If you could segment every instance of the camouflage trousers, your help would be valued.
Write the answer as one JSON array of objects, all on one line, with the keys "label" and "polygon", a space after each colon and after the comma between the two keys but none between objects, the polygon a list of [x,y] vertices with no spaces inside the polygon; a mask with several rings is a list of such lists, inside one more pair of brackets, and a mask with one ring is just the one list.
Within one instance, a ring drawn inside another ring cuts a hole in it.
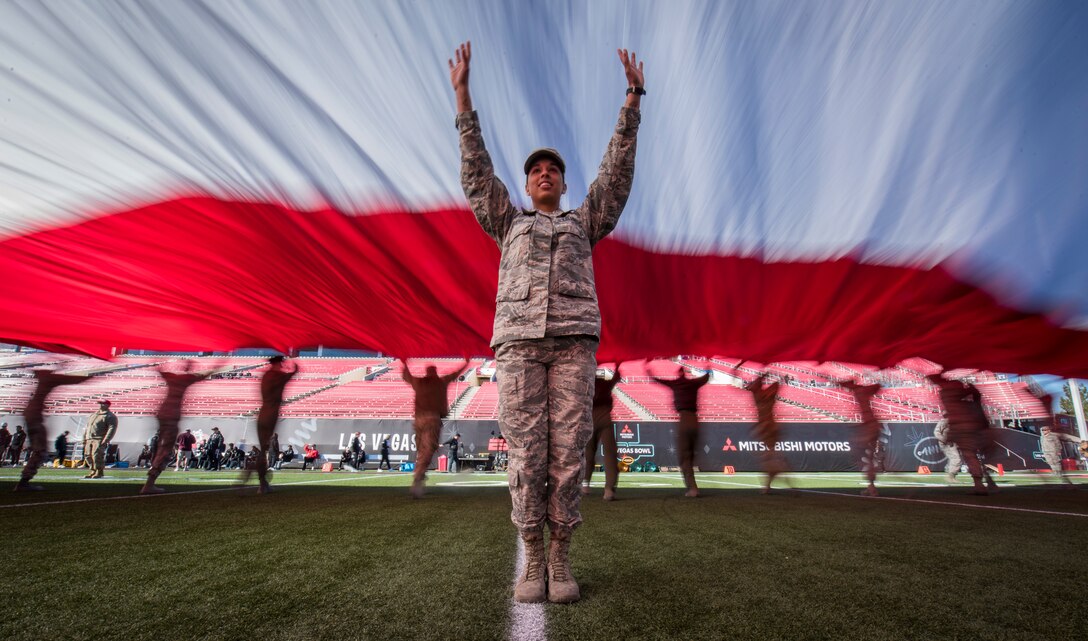
[{"label": "camouflage trousers", "polygon": [[947,459],[945,469],[945,473],[954,476],[959,473],[962,463],[962,458],[957,447],[953,444],[943,444],[940,446]]},{"label": "camouflage trousers", "polygon": [[593,430],[585,451],[585,470],[584,479],[586,483],[590,482],[593,472],[598,444],[602,447],[603,458],[602,462],[605,474],[605,487],[615,489],[618,479],[618,456],[613,424],[610,409],[606,407],[592,409],[593,423]]},{"label": "camouflage trousers", "polygon": [[698,430],[699,424],[696,412],[682,409],[679,413],[679,418],[677,430],[677,449],[681,471],[686,488],[690,490],[697,488],[694,472],[695,450],[698,440]]},{"label": "camouflage trousers", "polygon": [[864,422],[859,428],[853,444],[854,449],[861,455],[861,467],[867,479],[871,484],[875,481],[878,462],[877,457],[880,433],[880,424],[876,422]]},{"label": "camouflage trousers", "polygon": [[546,522],[553,532],[572,529],[580,525],[580,481],[585,461],[585,447],[593,431],[592,416],[597,339],[586,335],[505,342],[496,349],[499,391],[499,421],[501,430],[509,445],[508,481],[512,500],[512,521],[522,534],[540,532]]},{"label": "camouflage trousers", "polygon": [[85,457],[90,466],[90,475],[99,478],[104,475],[105,459],[106,449],[101,439],[88,439],[85,444]]},{"label": "camouflage trousers", "polygon": [[44,454],[46,449],[46,431],[43,421],[38,421],[28,420],[26,428],[27,435],[27,439],[30,449],[30,453],[21,474],[21,480],[25,482],[31,480],[36,474],[44,458]]},{"label": "camouflage trousers", "polygon": [[440,417],[436,414],[418,415],[413,422],[413,428],[415,433],[417,452],[413,477],[415,482],[423,481],[437,447],[442,424]]},{"label": "camouflage trousers", "polygon": [[159,419],[158,438],[158,445],[148,471],[148,480],[153,483],[174,458],[172,444],[178,440],[179,422]]}]

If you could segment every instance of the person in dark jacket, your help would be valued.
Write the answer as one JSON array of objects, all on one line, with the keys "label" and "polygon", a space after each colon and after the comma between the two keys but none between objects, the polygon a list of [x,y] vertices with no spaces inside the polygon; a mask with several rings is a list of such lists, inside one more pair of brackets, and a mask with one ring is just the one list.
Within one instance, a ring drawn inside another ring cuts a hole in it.
[{"label": "person in dark jacket", "polygon": [[67,456],[69,445],[67,438],[70,432],[66,430],[59,435],[54,442],[55,456],[56,466],[59,467],[63,466],[64,462],[67,458]]},{"label": "person in dark jacket", "polygon": [[449,448],[448,463],[448,472],[455,473],[459,471],[459,456],[461,444],[460,442],[461,436],[458,432],[452,438],[443,444]]},{"label": "person in dark jacket", "polygon": [[665,379],[654,377],[655,382],[670,388],[673,394],[674,405],[679,417],[677,433],[677,448],[682,475],[687,489],[684,496],[691,498],[699,497],[699,493],[694,473],[695,450],[698,440],[698,392],[709,380],[709,371],[700,377],[688,378],[684,367],[680,367],[677,379]]},{"label": "person in dark jacket", "polygon": [[387,470],[391,469],[390,454],[390,445],[389,438],[387,435],[381,442],[380,447],[381,459],[378,467],[379,471],[383,469]]},{"label": "person in dark jacket", "polygon": [[206,469],[218,471],[221,469],[221,455],[224,448],[224,439],[218,427],[213,427],[211,435],[206,444],[206,454],[207,460]]}]

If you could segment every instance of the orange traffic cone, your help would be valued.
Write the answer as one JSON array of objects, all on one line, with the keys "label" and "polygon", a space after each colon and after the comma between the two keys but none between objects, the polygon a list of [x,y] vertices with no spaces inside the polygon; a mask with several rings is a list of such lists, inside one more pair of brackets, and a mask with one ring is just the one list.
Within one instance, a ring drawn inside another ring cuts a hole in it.
[{"label": "orange traffic cone", "polygon": [[925,475],[931,474],[931,469],[927,466],[923,465],[918,467],[917,472],[918,474]]}]

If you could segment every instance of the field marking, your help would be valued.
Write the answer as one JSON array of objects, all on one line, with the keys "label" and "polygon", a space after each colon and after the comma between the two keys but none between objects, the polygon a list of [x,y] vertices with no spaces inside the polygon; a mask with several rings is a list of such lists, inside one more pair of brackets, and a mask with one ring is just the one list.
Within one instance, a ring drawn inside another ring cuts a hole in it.
[{"label": "field marking", "polygon": [[[190,495],[194,494],[233,491],[240,491],[248,486],[232,484],[227,487],[177,492],[167,491],[159,494],[143,495],[139,494],[108,497],[100,497],[14,504],[0,505],[0,509],[70,504],[90,502],[136,499],[146,499],[158,497]],[[304,481],[276,484],[273,488],[289,486],[317,484],[361,480],[367,480],[381,477],[350,477],[346,479],[341,478]]]},{"label": "field marking", "polygon": [[[547,618],[544,603],[520,603],[511,598],[510,616],[511,622],[508,638],[511,641],[546,641]],[[515,588],[518,580],[524,571],[526,563],[526,556],[524,543],[519,534],[517,538],[517,558],[513,583]]]},{"label": "field marking", "polygon": [[1070,516],[1088,518],[1088,513],[1063,512],[1059,511],[979,504],[897,497],[871,496],[823,490],[799,489],[797,491],[810,493],[830,495],[875,500],[900,501],[947,506],[963,507],[994,510],[1064,516]]}]

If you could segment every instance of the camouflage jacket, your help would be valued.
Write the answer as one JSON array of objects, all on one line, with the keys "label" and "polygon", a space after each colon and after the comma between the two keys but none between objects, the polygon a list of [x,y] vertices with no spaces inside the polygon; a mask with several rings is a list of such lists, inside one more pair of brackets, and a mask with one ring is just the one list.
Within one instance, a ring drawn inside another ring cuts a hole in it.
[{"label": "camouflage jacket", "polygon": [[577,209],[549,214],[519,209],[512,204],[507,189],[495,175],[490,157],[485,147],[476,111],[458,114],[455,120],[460,133],[462,187],[482,228],[498,243],[501,252],[492,347],[514,340],[577,335],[600,336],[600,320],[591,255],[592,247],[614,229],[629,195],[633,180],[639,110],[624,107],[599,169],[598,176],[591,185],[585,200]]},{"label": "camouflage jacket", "polygon": [[1042,451],[1045,457],[1059,457],[1063,454],[1062,441],[1074,443],[1081,443],[1081,438],[1056,431],[1052,428],[1049,434],[1044,436],[1040,435],[1041,447]]},{"label": "camouflage jacket", "polygon": [[89,418],[85,439],[110,441],[112,439],[116,431],[118,424],[118,420],[115,414],[110,411],[104,411],[100,410]]}]

